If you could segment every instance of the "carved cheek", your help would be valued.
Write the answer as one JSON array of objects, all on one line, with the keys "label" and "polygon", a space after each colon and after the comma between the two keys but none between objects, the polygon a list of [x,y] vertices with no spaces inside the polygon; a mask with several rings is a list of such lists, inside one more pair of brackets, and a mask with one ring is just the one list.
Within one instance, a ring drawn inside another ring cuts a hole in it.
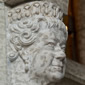
[{"label": "carved cheek", "polygon": [[48,53],[41,53],[40,55],[36,56],[36,57],[33,63],[34,63],[34,66],[38,68],[35,69],[39,68],[38,69],[42,68],[45,69],[50,65],[52,60],[53,60],[53,56],[50,52]]}]

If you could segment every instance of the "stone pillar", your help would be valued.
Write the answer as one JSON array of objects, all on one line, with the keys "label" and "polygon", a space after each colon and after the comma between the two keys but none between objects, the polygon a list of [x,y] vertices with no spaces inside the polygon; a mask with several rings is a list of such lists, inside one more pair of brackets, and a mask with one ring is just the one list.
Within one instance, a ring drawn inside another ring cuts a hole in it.
[{"label": "stone pillar", "polygon": [[76,37],[77,41],[76,39],[77,43],[77,50],[78,60],[81,64],[85,64],[85,0],[73,0],[73,9],[75,22],[75,26],[76,30],[75,28],[76,32]]},{"label": "stone pillar", "polygon": [[5,12],[4,14],[5,10],[4,11],[5,7],[3,2],[2,4],[2,0],[0,2],[0,85],[7,85],[6,80],[6,44],[5,40],[6,42],[5,33]]}]

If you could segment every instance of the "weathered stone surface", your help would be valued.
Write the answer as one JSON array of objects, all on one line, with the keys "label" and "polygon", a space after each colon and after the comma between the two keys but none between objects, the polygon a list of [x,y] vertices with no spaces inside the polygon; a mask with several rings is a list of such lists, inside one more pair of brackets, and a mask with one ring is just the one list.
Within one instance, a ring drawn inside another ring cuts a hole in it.
[{"label": "weathered stone surface", "polygon": [[85,66],[82,65],[75,62],[71,60],[67,60],[67,66],[66,73],[65,77],[79,83],[79,84],[84,85],[85,85]]},{"label": "weathered stone surface", "polygon": [[[47,0],[49,2],[49,1],[54,3],[58,5],[59,5],[59,6],[63,12],[64,14],[68,14],[68,8],[69,0]],[[43,0],[45,1],[47,1],[45,0]]]},{"label": "weathered stone surface", "polygon": [[5,8],[3,3],[0,3],[0,85],[7,85],[6,81],[6,77],[7,73],[6,75],[7,71],[6,66],[7,65],[6,62],[6,37],[5,33],[6,35],[5,26],[5,13],[4,8]]},{"label": "weathered stone surface", "polygon": [[[83,66],[70,60],[67,60],[67,66],[65,78],[59,83],[55,85],[85,85],[85,66]],[[7,76],[6,71],[6,64],[7,66],[6,61],[6,53],[5,55],[6,49],[5,50],[6,47],[6,42],[5,33],[6,35],[5,31],[6,33],[5,28],[6,30],[5,25],[5,19],[4,21],[5,17],[3,16],[5,16],[4,12],[5,12],[4,8],[4,4],[2,3],[0,3],[0,85],[7,85],[7,83],[5,83],[9,81],[6,81],[6,76]],[[24,69],[23,67],[24,67],[24,64],[21,63],[21,67]],[[21,73],[20,76],[22,75],[23,77],[24,73],[24,70],[23,71],[23,76]],[[80,34],[83,36],[84,36],[84,33]],[[26,75],[25,78],[23,78],[24,81],[26,79]],[[18,64],[16,65],[15,66],[15,67],[19,65]],[[9,84],[8,85],[10,85],[10,81]],[[16,70],[15,68],[14,70]],[[13,80],[12,82],[14,82]],[[27,82],[26,80],[25,82]],[[10,64],[9,65],[10,67]]]},{"label": "weathered stone surface", "polygon": [[11,6],[16,6],[16,5],[21,3],[24,2],[29,1],[27,2],[34,1],[45,1],[52,2],[58,5],[59,5],[63,12],[63,13],[68,14],[68,6],[69,0],[5,0],[6,4],[10,5]]},{"label": "weathered stone surface", "polygon": [[56,6],[52,3],[41,1],[34,1],[36,2],[32,2],[21,5],[14,8],[8,12],[7,23],[8,21],[7,28],[7,58],[9,66],[8,67],[9,73],[8,77],[10,82],[9,83],[9,84],[14,85],[53,85],[64,77],[65,71],[66,57],[65,52],[65,48],[68,35],[66,27],[62,21],[63,15],[62,11],[60,10],[59,6]]}]

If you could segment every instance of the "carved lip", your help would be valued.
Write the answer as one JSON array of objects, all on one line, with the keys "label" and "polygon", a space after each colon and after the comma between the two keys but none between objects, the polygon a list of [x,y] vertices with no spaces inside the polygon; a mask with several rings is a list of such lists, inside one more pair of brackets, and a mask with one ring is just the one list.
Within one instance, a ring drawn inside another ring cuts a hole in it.
[{"label": "carved lip", "polygon": [[49,71],[53,72],[57,72],[57,71],[62,73],[63,71],[63,66],[56,65],[52,65],[51,67],[50,65]]}]

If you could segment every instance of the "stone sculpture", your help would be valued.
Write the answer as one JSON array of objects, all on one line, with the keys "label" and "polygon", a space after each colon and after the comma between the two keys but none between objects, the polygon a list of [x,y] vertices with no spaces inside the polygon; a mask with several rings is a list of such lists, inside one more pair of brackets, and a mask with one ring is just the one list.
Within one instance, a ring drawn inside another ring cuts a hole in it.
[{"label": "stone sculpture", "polygon": [[67,37],[68,36],[66,28],[63,22],[62,23],[63,14],[60,9],[59,6],[56,6],[52,3],[39,1],[35,1],[33,2],[27,3],[14,8],[8,12],[8,18],[7,39],[8,43],[7,44],[7,60],[8,66],[9,84],[7,85],[55,85],[55,83],[59,81],[64,77],[65,71],[65,66],[66,60],[65,49]]}]

